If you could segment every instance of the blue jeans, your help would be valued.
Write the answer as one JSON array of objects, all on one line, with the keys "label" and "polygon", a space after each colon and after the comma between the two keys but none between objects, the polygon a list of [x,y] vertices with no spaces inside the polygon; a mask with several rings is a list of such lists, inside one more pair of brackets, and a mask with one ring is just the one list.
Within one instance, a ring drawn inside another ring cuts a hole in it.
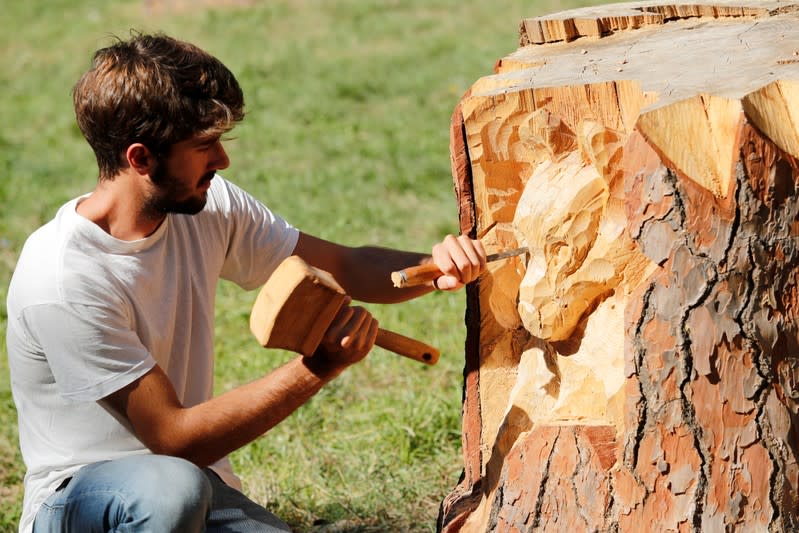
[{"label": "blue jeans", "polygon": [[189,462],[179,458],[157,455],[139,455],[111,461],[100,462],[83,467],[63,486],[45,501],[37,513],[33,528],[34,533],[66,532],[87,533],[102,532],[135,533],[202,532],[289,532],[289,526],[238,491],[228,486],[210,469],[201,469]]}]

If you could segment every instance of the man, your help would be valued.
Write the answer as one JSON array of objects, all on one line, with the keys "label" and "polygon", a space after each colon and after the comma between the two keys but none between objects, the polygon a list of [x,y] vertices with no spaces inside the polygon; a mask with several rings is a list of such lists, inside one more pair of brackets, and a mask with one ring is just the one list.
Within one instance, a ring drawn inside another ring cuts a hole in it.
[{"label": "man", "polygon": [[268,375],[212,399],[214,294],[220,276],[251,290],[262,285],[281,260],[293,254],[331,273],[355,300],[392,303],[430,292],[431,286],[399,290],[390,284],[390,271],[431,260],[445,273],[434,282],[442,290],[456,289],[476,278],[485,267],[485,254],[478,241],[450,236],[433,248],[432,256],[372,247],[348,248],[301,233],[216,172],[230,164],[219,138],[243,118],[243,97],[236,79],[220,61],[194,46],[162,35],[136,35],[97,52],[92,67],[75,85],[74,99],[77,121],[98,160],[99,179],[94,192],[65,204],[50,222],[35,232],[25,244],[9,288],[7,340],[13,392],[18,411],[21,447],[27,469],[21,531],[286,531],[287,525],[241,494],[226,456],[276,425],[349,366],[363,359],[373,346],[378,324],[364,308],[347,306],[338,314],[313,358],[297,357]]}]

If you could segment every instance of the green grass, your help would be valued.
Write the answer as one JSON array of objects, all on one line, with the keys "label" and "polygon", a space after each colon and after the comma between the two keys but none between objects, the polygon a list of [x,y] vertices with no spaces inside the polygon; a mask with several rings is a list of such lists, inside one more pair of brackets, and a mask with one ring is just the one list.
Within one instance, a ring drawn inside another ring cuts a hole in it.
[{"label": "green grass", "polygon": [[[70,97],[71,85],[88,66],[93,50],[108,43],[110,35],[126,35],[129,29],[159,30],[196,43],[218,56],[237,74],[245,92],[248,115],[227,146],[233,164],[224,174],[256,195],[304,231],[346,244],[372,244],[424,251],[448,232],[457,232],[458,220],[449,167],[448,132],[450,115],[459,98],[478,77],[490,74],[495,60],[515,49],[520,18],[566,9],[581,2],[416,0],[323,2],[309,0],[254,2],[252,7],[147,12],[144,0],[132,2],[73,0],[11,0],[0,13],[5,31],[0,34],[0,173],[0,334],[5,338],[5,295],[15,260],[28,233],[49,219],[65,200],[91,189],[97,177],[93,157],[75,126]],[[461,468],[460,429],[465,303],[463,294],[437,294],[401,305],[369,307],[384,326],[432,343],[443,351],[440,363],[430,368],[377,350],[367,361],[343,375],[272,432],[234,454],[233,459],[249,493],[301,531],[433,531],[440,501],[457,482]],[[262,375],[289,358],[290,354],[260,349],[248,333],[247,318],[254,296],[227,283],[219,287],[217,392]],[[4,343],[0,352],[0,531],[14,531],[19,516],[23,467],[17,446],[16,425]]]}]

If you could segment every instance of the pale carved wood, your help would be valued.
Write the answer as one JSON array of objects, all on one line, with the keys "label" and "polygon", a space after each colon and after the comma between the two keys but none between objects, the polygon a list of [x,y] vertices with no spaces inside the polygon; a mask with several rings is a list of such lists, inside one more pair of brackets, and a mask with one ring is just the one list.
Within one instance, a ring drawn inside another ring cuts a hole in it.
[{"label": "pale carved wood", "polygon": [[463,232],[481,238],[490,252],[527,245],[531,255],[498,262],[468,292],[466,357],[463,416],[464,477],[443,503],[439,526],[443,531],[794,531],[799,529],[799,437],[796,433],[799,410],[799,324],[797,320],[799,257],[799,3],[716,1],[713,5],[652,2],[599,6],[521,21],[520,48],[497,62],[495,73],[475,82],[453,113],[451,155]]}]

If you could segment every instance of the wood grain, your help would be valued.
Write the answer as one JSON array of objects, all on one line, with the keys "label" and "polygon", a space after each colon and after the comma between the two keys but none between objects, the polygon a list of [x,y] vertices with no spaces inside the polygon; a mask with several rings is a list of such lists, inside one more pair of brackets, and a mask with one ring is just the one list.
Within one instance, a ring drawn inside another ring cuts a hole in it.
[{"label": "wood grain", "polygon": [[475,81],[453,114],[451,148],[462,231],[482,238],[488,252],[525,245],[533,251],[529,264],[515,259],[493,266],[468,295],[463,437],[465,476],[442,505],[441,531],[640,531],[643,523],[648,531],[794,531],[799,529],[799,440],[796,423],[799,412],[799,196],[799,6],[791,2],[721,2],[689,4],[645,2],[585,8],[521,21],[520,48],[499,60],[494,73]]}]

